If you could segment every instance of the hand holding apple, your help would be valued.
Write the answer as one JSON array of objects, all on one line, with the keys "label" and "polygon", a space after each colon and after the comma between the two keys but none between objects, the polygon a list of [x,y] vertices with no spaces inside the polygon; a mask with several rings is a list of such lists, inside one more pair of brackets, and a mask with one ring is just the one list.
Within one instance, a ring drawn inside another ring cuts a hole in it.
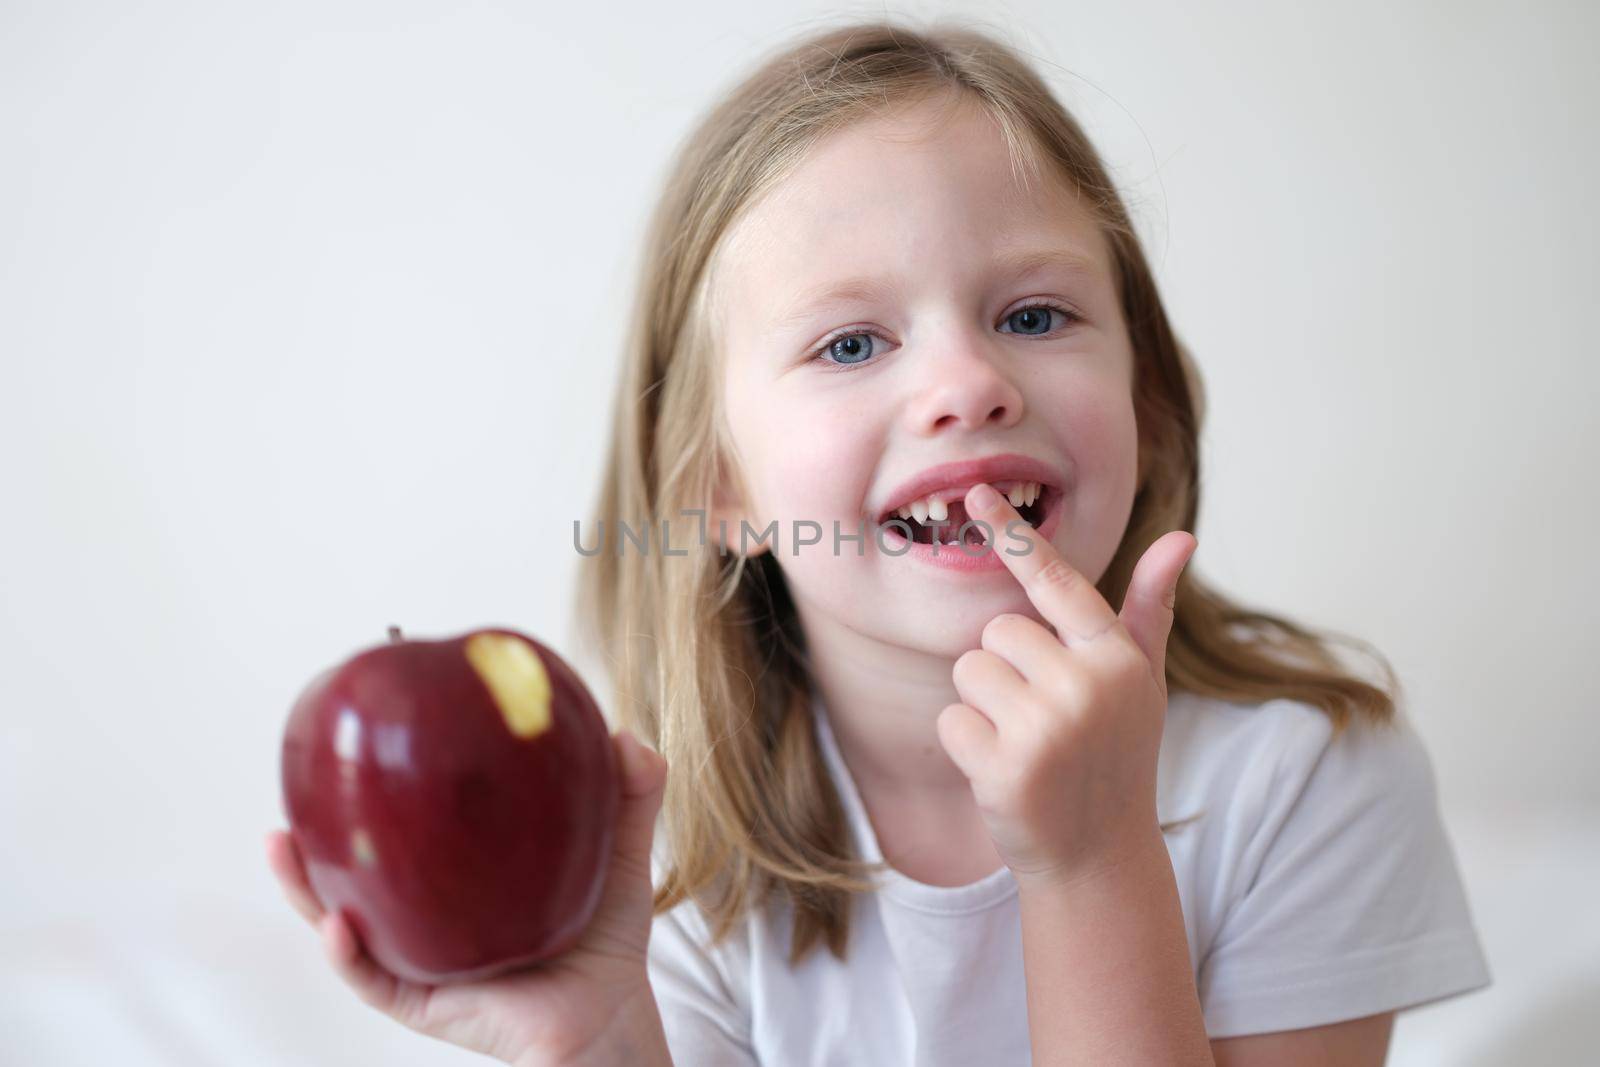
[{"label": "hand holding apple", "polygon": [[[625,731],[610,737],[596,708],[597,733],[567,722],[587,715],[568,690],[541,713],[539,700],[491,707],[520,746],[569,726],[565,765],[545,770],[547,791],[569,771],[596,770],[611,791],[609,808],[594,787],[570,780],[576,799],[513,800],[510,815],[497,817],[482,804],[483,783],[465,790],[466,803],[483,819],[481,846],[506,848],[507,866],[495,869],[464,853],[468,868],[496,883],[507,873],[524,878],[521,900],[508,907],[497,902],[515,886],[491,884],[466,898],[498,913],[485,915],[481,926],[464,925],[441,888],[461,887],[460,872],[428,886],[433,869],[419,860],[432,834],[446,833],[449,820],[436,805],[400,803],[409,796],[452,797],[456,792],[437,783],[471,765],[472,745],[425,731],[405,735],[396,724],[446,713],[423,697],[453,689],[440,680],[459,676],[438,661],[450,645],[462,657],[471,634],[450,642],[407,642],[424,647],[386,665],[359,657],[318,677],[297,705],[285,751],[286,799],[316,777],[328,756],[307,757],[327,747],[354,755],[344,712],[387,707],[392,718],[371,713],[362,719],[374,761],[389,760],[382,774],[407,774],[398,739],[379,757],[380,737],[411,737],[411,757],[433,762],[384,794],[379,773],[366,779],[339,769],[361,761],[334,760],[334,796],[313,833],[272,831],[266,842],[269,863],[291,905],[318,929],[329,961],[362,1000],[414,1030],[518,1064],[558,1064],[603,1048],[666,1048],[645,967],[651,916],[650,846],[665,779],[665,762]],[[563,858],[550,857],[545,867],[512,852],[550,847],[556,836],[531,834],[520,844],[500,835],[518,819],[533,820],[543,813],[595,838],[597,824],[605,829],[600,862],[580,842],[570,854],[572,871],[562,876]],[[344,859],[329,845],[341,811],[374,817],[380,811],[430,812],[436,824],[420,827],[409,845],[368,828],[368,846],[357,845],[352,828]],[[435,969],[451,978],[446,985],[404,975],[371,954],[365,931],[387,931],[389,948],[407,954],[402,971]],[[544,646],[508,631],[479,631],[520,640],[538,652],[553,694],[581,682]],[[444,901],[444,918],[406,910],[418,899]],[[392,863],[405,856],[386,888],[372,858],[386,855]],[[503,939],[475,944],[458,938],[462,930],[479,930]],[[566,910],[536,911],[566,892]],[[318,868],[298,840],[325,851]],[[592,898],[584,875],[592,869],[600,873]],[[516,769],[515,759],[478,765]],[[360,660],[355,683],[343,672]],[[479,643],[480,663],[493,659]]]},{"label": "hand holding apple", "polygon": [[647,977],[646,952],[652,916],[652,887],[648,875],[651,837],[665,779],[665,761],[623,731],[615,736],[623,793],[613,854],[599,906],[576,946],[540,964],[484,980],[433,986],[398,978],[374,961],[342,915],[324,909],[312,890],[290,833],[272,830],[266,838],[267,860],[290,904],[317,931],[328,963],[362,1001],[412,1030],[521,1067],[549,1067],[579,1063],[668,1062],[659,1013]]},{"label": "hand holding apple", "polygon": [[293,707],[282,747],[282,785],[290,828],[317,896],[330,910],[345,911],[372,956],[396,976],[429,983],[477,979],[553,956],[574,943],[599,902],[619,801],[615,755],[606,723],[580,678],[551,649],[515,631],[487,629],[440,641],[405,640],[393,629],[390,643],[371,648],[313,680]]}]

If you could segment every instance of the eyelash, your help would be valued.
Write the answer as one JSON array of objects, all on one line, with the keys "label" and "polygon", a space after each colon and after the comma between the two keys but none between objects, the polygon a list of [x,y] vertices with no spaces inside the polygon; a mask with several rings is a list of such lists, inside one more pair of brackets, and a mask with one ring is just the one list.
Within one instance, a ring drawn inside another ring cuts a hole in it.
[{"label": "eyelash", "polygon": [[[853,336],[868,336],[883,340],[882,335],[874,330],[847,329],[831,335],[817,346],[811,353],[812,360],[823,364],[829,372],[846,372],[877,361],[877,356],[858,363],[842,364],[826,358],[826,354],[835,343]],[[1046,309],[1057,312],[1065,318],[1068,326],[1084,321],[1081,315],[1061,304],[1051,301],[1041,300],[1015,308],[1005,316],[1006,320],[1026,310]],[[1049,334],[1018,336],[1044,337]]]}]

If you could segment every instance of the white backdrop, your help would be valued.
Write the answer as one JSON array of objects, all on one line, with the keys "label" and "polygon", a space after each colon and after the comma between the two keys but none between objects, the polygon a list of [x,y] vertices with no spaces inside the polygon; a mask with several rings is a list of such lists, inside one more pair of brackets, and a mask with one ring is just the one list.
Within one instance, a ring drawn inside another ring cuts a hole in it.
[{"label": "white backdrop", "polygon": [[1600,921],[1578,905],[1600,880],[1600,719],[1581,667],[1596,626],[1596,347],[1597,8],[1572,3],[1024,3],[970,5],[640,4],[630,9],[515,3],[4,3],[0,5],[0,821],[0,1062],[24,1064],[445,1064],[483,1061],[409,1033],[358,1003],[322,964],[313,936],[280,898],[262,859],[261,832],[281,824],[277,748],[290,700],[313,673],[400,624],[418,637],[506,623],[570,648],[571,522],[590,506],[641,229],[671,150],[701,111],[769,47],[848,13],[981,16],[1032,52],[1113,164],[1134,207],[1178,330],[1200,361],[1209,394],[1197,569],[1249,603],[1370,639],[1395,662],[1430,750],[1497,984],[1490,991],[1402,1016],[1392,1063],[1562,1063],[1599,1038]]}]

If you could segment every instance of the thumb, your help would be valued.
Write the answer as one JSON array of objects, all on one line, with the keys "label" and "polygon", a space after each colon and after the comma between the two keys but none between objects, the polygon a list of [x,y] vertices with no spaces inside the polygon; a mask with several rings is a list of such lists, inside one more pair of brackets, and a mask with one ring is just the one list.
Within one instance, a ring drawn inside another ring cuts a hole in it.
[{"label": "thumb", "polygon": [[1157,540],[1137,563],[1126,594],[1121,618],[1126,628],[1144,653],[1159,686],[1165,693],[1165,668],[1166,646],[1174,622],[1176,588],[1182,573],[1199,544],[1194,535],[1183,531],[1173,531]]},{"label": "thumb", "polygon": [[629,729],[620,729],[614,737],[618,757],[622,799],[618,814],[613,856],[631,867],[638,867],[648,881],[650,856],[656,820],[663,798],[667,767],[665,759],[640,742]]},{"label": "thumb", "polygon": [[595,913],[582,938],[581,945],[613,957],[624,956],[644,960],[651,923],[654,891],[651,876],[651,851],[656,819],[663,799],[667,765],[663,758],[646,747],[627,729],[619,729],[612,739],[618,760],[621,797],[605,885]]}]

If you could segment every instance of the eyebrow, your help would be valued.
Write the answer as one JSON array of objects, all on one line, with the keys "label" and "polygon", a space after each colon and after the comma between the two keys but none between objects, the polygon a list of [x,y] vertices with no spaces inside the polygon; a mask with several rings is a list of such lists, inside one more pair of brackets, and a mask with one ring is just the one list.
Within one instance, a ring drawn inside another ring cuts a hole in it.
[{"label": "eyebrow", "polygon": [[[821,309],[839,303],[885,301],[896,293],[896,286],[871,277],[856,277],[806,290],[797,297],[788,310],[774,321],[773,328],[781,330],[794,325]],[[1052,268],[1087,277],[1093,277],[1100,269],[1094,259],[1079,250],[1067,246],[1035,249],[1003,251],[994,257],[993,268],[1009,280]]]}]

